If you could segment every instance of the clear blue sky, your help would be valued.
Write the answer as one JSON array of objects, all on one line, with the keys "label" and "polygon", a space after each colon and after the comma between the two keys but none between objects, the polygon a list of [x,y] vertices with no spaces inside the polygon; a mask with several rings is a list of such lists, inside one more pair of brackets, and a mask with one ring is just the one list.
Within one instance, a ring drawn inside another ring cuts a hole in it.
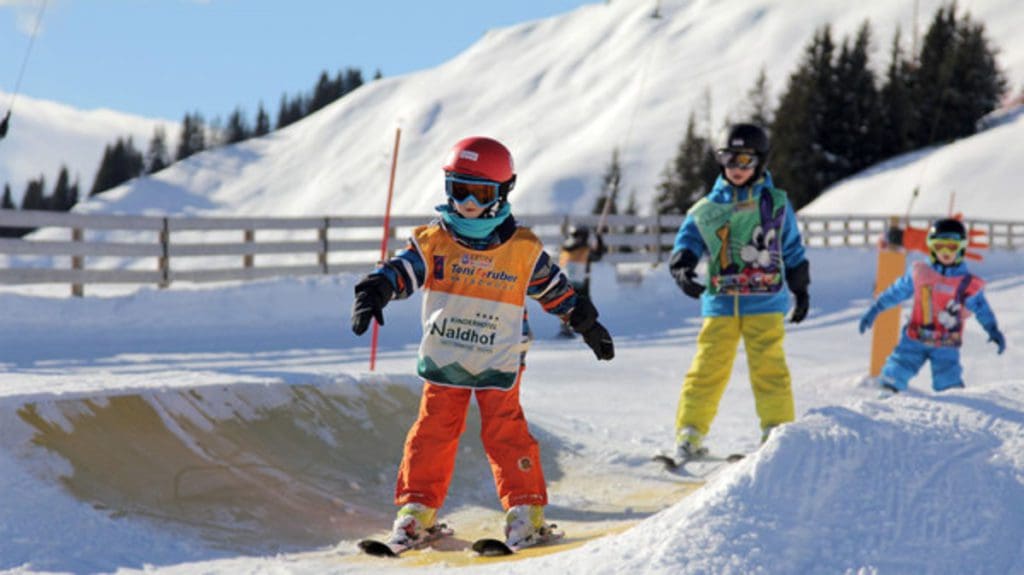
[{"label": "clear blue sky", "polygon": [[[207,0],[48,0],[40,33],[36,39],[21,86],[21,93],[86,109],[103,107],[145,116],[180,120],[187,111],[200,111],[207,119],[224,118],[239,105],[251,119],[261,99],[275,120],[281,95],[310,91],[323,69],[332,75],[341,68],[359,67],[368,81],[379,68],[386,78],[439,65],[463,51],[490,29],[558,14],[602,0]],[[29,41],[29,33],[43,0],[0,0],[0,90],[12,93]],[[0,100],[0,112],[7,110],[9,99]]]}]

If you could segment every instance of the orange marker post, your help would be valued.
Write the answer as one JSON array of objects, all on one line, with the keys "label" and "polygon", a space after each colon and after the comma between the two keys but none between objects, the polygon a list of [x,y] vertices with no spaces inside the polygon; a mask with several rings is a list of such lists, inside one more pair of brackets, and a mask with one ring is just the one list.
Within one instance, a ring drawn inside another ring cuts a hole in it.
[{"label": "orange marker post", "polygon": [[[387,258],[387,246],[390,233],[390,215],[393,193],[400,139],[401,128],[396,128],[388,190],[381,246],[381,254],[380,259],[383,263]],[[371,372],[375,370],[375,361],[378,343],[379,325],[374,318],[373,322],[369,368]]]},{"label": "orange marker post", "polygon": [[[901,315],[901,308],[897,306],[879,314],[873,326],[870,371],[871,377],[878,377],[886,360],[898,343]],[[906,253],[901,245],[890,244],[883,238],[880,242],[875,284],[873,294],[876,299],[883,291],[903,274],[906,268]],[[898,218],[893,218],[889,226],[898,227]]]}]

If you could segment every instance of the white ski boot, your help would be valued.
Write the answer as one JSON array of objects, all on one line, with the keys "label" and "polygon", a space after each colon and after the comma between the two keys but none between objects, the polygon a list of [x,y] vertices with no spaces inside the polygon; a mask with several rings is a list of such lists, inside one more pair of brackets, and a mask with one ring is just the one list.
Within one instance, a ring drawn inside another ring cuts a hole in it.
[{"label": "white ski boot", "polygon": [[434,526],[437,510],[418,503],[409,503],[399,508],[391,533],[387,542],[390,545],[396,545],[406,547],[412,547],[425,538],[429,530]]},{"label": "white ski boot", "polygon": [[521,505],[510,508],[506,514],[505,543],[510,549],[517,550],[559,538],[563,534],[555,531],[555,525],[546,523],[544,517],[544,507],[539,505]]},{"label": "white ski boot", "polygon": [[702,434],[695,428],[691,426],[686,426],[680,430],[677,436],[677,443],[675,455],[676,462],[683,462],[689,460],[698,459],[708,454],[708,449],[702,445]]}]

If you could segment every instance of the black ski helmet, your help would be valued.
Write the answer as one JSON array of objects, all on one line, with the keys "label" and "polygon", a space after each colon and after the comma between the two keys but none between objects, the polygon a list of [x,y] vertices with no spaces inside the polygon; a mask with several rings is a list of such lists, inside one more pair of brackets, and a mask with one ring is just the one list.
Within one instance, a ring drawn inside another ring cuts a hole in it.
[{"label": "black ski helmet", "polygon": [[959,242],[960,246],[954,264],[958,264],[962,262],[965,254],[968,241],[968,236],[966,228],[962,222],[956,219],[950,218],[936,220],[930,227],[927,237],[927,243],[929,250],[929,257],[933,264],[938,262],[933,245],[934,240],[955,240]]},{"label": "black ski helmet", "polygon": [[590,232],[588,227],[584,225],[574,225],[569,228],[568,233],[569,236],[578,240],[582,242],[586,242],[589,238],[589,234]]},{"label": "black ski helmet", "polygon": [[[766,131],[760,126],[749,123],[738,123],[730,126],[724,133],[715,152],[730,152],[728,151],[753,153],[759,158],[751,182],[755,181],[763,175],[770,152],[770,142]],[[725,172],[724,167],[720,166],[720,171],[724,177]]]}]

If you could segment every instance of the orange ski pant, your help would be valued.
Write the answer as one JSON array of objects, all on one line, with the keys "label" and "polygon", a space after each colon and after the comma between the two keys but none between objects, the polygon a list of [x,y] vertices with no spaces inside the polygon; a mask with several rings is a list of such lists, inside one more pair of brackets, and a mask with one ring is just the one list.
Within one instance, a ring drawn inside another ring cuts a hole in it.
[{"label": "orange ski pant", "polygon": [[470,397],[475,394],[481,417],[481,439],[493,473],[497,492],[504,509],[519,505],[547,505],[546,485],[540,461],[538,443],[530,433],[519,400],[519,380],[510,390],[474,389],[444,386],[425,382],[418,417],[407,435],[402,462],[398,474],[395,495],[395,504],[418,503],[436,509],[443,506],[454,470],[459,439],[464,431]]}]

